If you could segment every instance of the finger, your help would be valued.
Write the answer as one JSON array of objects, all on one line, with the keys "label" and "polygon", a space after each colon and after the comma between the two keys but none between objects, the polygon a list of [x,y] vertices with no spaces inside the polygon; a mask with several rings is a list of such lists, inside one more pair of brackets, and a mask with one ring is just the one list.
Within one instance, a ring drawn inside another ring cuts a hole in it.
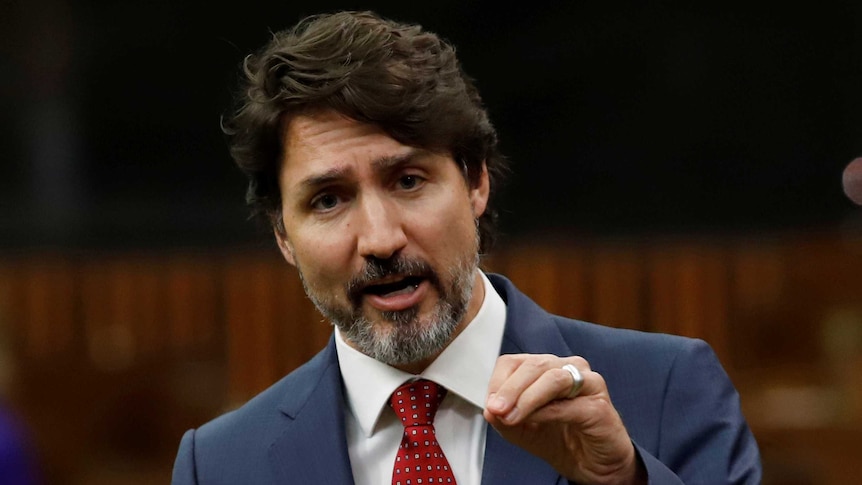
[{"label": "finger", "polygon": [[584,387],[577,397],[556,399],[550,401],[544,405],[536,408],[533,412],[523,418],[521,422],[538,422],[559,421],[585,423],[603,415],[602,410],[607,407],[612,408],[604,379],[600,374],[592,371],[583,372],[584,378]]},{"label": "finger", "polygon": [[564,364],[561,369],[564,370],[570,375],[572,382],[568,392],[559,398],[575,398],[583,386],[584,380],[583,374],[573,364]]},{"label": "finger", "polygon": [[560,360],[555,355],[515,355],[511,356],[500,356],[492,376],[486,408],[493,413],[499,416],[507,415],[514,406],[520,394],[547,369],[551,366],[551,362]]},{"label": "finger", "polygon": [[[572,356],[561,359],[559,366],[549,370],[548,372],[554,372],[557,379],[555,388],[559,389],[559,393],[555,398],[560,399],[566,398],[570,399],[583,392],[583,387],[585,384],[586,378],[592,371],[589,362],[581,356]],[[574,372],[567,370],[567,367],[575,367]],[[580,379],[580,386],[575,380]]]},{"label": "finger", "polygon": [[[540,411],[545,407],[560,401],[572,401],[573,377],[570,372],[561,367],[548,369],[520,393],[514,406],[502,419],[505,424],[514,425],[535,417],[535,413]],[[604,390],[604,382],[600,375],[590,370],[587,362],[583,358],[567,358],[579,371],[583,379],[583,383],[580,391],[582,395],[589,395]]]},{"label": "finger", "polygon": [[[580,356],[574,356],[563,358],[549,354],[522,354],[516,355],[502,356],[498,361],[499,372],[494,372],[493,382],[489,387],[489,394],[486,404],[486,408],[498,416],[505,416],[511,413],[522,393],[547,371],[551,370],[564,372],[568,378],[569,385],[567,389],[571,392],[572,375],[561,368],[566,364],[571,364],[586,371],[590,369],[589,363]],[[561,382],[566,382],[563,378],[557,375]]]},{"label": "finger", "polygon": [[489,395],[496,392],[505,381],[521,364],[526,356],[519,354],[505,354],[500,356],[499,356],[495,364],[488,387],[488,393]]},{"label": "finger", "polygon": [[567,371],[560,368],[550,368],[541,373],[525,388],[517,395],[514,405],[501,419],[503,423],[510,426],[519,424],[538,409],[567,395],[572,386],[572,375]]},{"label": "finger", "polygon": [[490,379],[488,389],[488,394],[486,398],[486,408],[493,412],[502,414],[506,413],[511,406],[511,402],[508,403],[503,399],[497,396],[497,392],[500,387],[519,366],[523,360],[523,355],[518,355],[510,354],[500,356],[497,360]]},{"label": "finger", "polygon": [[578,397],[602,394],[608,394],[606,383],[602,375],[597,372],[590,370],[588,366],[586,370],[580,367],[578,367],[584,379],[583,384],[578,394]]}]

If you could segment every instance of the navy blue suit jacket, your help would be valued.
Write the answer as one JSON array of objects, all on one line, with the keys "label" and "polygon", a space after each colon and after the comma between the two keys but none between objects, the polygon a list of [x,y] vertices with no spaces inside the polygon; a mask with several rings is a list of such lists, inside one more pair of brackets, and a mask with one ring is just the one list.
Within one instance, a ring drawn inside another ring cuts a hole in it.
[{"label": "navy blue suit jacket", "polygon": [[[582,355],[606,381],[613,404],[619,412],[653,483],[664,484],[760,483],[761,469],[758,447],[741,412],[738,394],[710,347],[702,340],[607,327],[550,315],[498,274],[488,277],[507,304],[507,318],[501,353],[546,353],[561,356]],[[174,466],[172,485],[353,484],[342,415],[345,403],[335,347],[332,338],[327,346],[311,360],[239,408],[183,435]],[[544,461],[503,439],[492,427],[488,425],[482,483],[487,485],[566,484],[566,480]]]}]

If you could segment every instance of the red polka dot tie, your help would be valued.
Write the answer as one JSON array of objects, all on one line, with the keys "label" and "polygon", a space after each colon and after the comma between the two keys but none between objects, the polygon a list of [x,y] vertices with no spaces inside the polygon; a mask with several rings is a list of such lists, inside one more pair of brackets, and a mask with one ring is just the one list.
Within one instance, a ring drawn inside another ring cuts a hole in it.
[{"label": "red polka dot tie", "polygon": [[436,439],[433,421],[440,403],[446,394],[446,390],[431,381],[419,379],[402,385],[391,395],[390,404],[404,426],[404,433],[396,457],[393,471],[392,484],[398,485],[456,484],[454,476],[448,462]]}]

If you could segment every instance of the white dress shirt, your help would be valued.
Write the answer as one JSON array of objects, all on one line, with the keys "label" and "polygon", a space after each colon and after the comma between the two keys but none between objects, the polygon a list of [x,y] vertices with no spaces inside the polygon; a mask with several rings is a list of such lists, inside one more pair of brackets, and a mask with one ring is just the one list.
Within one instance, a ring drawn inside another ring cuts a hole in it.
[{"label": "white dress shirt", "polygon": [[[458,485],[479,484],[481,480],[487,424],[482,415],[490,379],[501,345],[506,315],[506,305],[482,272],[485,297],[477,315],[420,376],[444,386],[448,392],[439,409],[434,421],[437,439],[449,462]],[[378,485],[391,483],[394,462],[404,428],[388,404],[389,397],[394,390],[406,381],[419,377],[388,366],[350,347],[336,329],[335,338],[340,369],[344,380],[346,405],[344,415],[348,449],[355,485]]]}]

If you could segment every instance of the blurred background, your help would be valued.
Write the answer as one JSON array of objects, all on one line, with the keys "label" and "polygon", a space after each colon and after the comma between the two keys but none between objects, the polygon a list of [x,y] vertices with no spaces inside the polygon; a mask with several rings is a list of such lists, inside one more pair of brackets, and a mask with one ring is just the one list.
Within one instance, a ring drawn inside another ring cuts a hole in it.
[{"label": "blurred background", "polygon": [[739,389],[745,411],[762,449],[767,484],[843,484],[862,474],[862,213],[841,191],[844,166],[862,154],[862,2],[833,0],[797,6],[775,2],[534,2],[506,5],[487,0],[420,2],[280,2],[252,0],[230,5],[194,0],[155,1],[5,0],[0,4],[0,410],[0,449],[25,457],[42,484],[167,484],[181,432],[236,406],[312,356],[326,342],[331,330],[305,298],[295,274],[280,258],[269,234],[250,221],[243,202],[245,181],[228,156],[218,119],[228,108],[242,58],[303,15],[342,8],[371,9],[395,19],[419,23],[455,43],[466,72],[476,78],[515,173],[501,195],[502,239],[484,267],[505,274],[551,311],[608,325],[704,337],[716,351]]}]

